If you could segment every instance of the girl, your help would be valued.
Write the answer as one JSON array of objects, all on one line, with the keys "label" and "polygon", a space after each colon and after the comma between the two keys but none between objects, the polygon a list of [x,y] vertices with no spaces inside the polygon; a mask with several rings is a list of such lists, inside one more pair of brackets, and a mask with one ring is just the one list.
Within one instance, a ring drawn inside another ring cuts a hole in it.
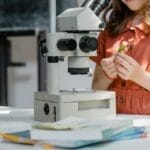
[{"label": "girl", "polygon": [[[97,50],[97,57],[91,57],[92,60],[96,62],[95,71],[92,86],[92,88],[96,90],[112,90],[116,92],[116,96],[117,110],[118,113],[141,114],[150,114],[150,19],[150,0],[111,0],[109,6],[105,10],[103,18],[106,24],[105,30],[100,33],[98,41],[99,41],[99,46]],[[122,50],[125,52],[117,52]]]}]

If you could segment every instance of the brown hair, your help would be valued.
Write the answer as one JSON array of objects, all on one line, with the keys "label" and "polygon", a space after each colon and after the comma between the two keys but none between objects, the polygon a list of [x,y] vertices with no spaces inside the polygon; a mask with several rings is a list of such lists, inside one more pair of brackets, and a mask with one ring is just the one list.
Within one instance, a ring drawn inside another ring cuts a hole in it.
[{"label": "brown hair", "polygon": [[[107,6],[104,12],[103,17],[103,21],[104,21],[106,25],[106,29],[108,32],[110,36],[114,37],[118,35],[123,31],[126,26],[127,22],[135,16],[135,12],[131,11],[121,0],[111,0],[109,6]],[[148,17],[146,16],[150,16],[150,4],[146,6],[145,7],[143,10],[144,10],[142,15],[146,18]],[[108,20],[108,13],[110,13],[109,18]],[[149,11],[146,10],[149,9]]]},{"label": "brown hair", "polygon": [[142,11],[143,14],[142,14],[144,17],[146,23],[150,26],[150,1],[148,1],[148,2]]}]

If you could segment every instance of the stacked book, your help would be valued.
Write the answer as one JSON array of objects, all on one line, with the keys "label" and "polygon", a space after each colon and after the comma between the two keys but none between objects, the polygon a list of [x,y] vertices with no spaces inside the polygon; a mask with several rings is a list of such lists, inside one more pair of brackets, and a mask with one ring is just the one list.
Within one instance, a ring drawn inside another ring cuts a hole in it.
[{"label": "stacked book", "polygon": [[96,144],[100,144],[106,142],[114,142],[120,140],[126,140],[138,138],[146,137],[147,135],[145,128],[146,127],[139,126],[141,127],[134,127],[133,125],[133,121],[131,120],[89,120],[81,118],[73,117],[68,117],[70,118],[53,123],[44,123],[34,124],[31,130],[24,131],[13,133],[0,133],[0,134],[2,138],[11,142],[23,144],[29,144],[33,145],[38,144],[45,144],[49,145],[53,147],[66,148],[64,149],[71,148],[77,148],[84,147]]}]

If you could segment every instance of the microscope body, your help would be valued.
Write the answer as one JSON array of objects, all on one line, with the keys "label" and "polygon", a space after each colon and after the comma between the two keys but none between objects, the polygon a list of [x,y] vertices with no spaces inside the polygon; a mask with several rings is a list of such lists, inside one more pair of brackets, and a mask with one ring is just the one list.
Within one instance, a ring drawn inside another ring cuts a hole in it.
[{"label": "microscope body", "polygon": [[35,92],[34,97],[34,116],[35,120],[40,121],[48,121],[52,122],[60,120],[65,118],[69,116],[74,116],[90,118],[92,119],[97,118],[103,118],[116,116],[115,115],[116,106],[115,101],[115,93],[108,91],[94,91],[90,89],[88,90],[71,89],[65,90],[59,90],[59,76],[58,78],[59,61],[60,57],[68,57],[68,72],[73,75],[80,74],[87,74],[89,70],[88,57],[96,55],[97,43],[97,38],[100,31],[99,27],[100,19],[94,14],[90,8],[86,7],[76,8],[68,9],[61,14],[57,18],[57,28],[58,32],[54,33],[48,33],[46,38],[48,50],[47,57],[47,91],[41,92]]}]

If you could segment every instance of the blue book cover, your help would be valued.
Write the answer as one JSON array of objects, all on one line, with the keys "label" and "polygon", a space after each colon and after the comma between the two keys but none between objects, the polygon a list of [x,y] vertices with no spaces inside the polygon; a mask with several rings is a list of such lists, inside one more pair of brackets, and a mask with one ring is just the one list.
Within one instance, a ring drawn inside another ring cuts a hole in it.
[{"label": "blue book cover", "polygon": [[128,139],[136,138],[140,138],[139,135],[142,135],[140,134],[145,132],[145,127],[134,127],[130,128],[122,132],[112,136],[112,137],[109,138],[111,139],[107,139],[113,141],[117,140]]}]

